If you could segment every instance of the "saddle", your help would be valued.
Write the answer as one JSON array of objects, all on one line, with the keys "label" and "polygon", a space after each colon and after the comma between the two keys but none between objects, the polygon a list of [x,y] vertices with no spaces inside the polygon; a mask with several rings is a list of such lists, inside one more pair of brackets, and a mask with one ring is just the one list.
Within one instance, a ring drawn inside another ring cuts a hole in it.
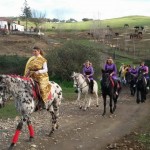
[{"label": "saddle", "polygon": [[38,82],[34,81],[36,80],[31,80],[32,85],[32,89],[33,95],[35,99],[41,99],[42,101],[41,93],[40,95],[40,90]]},{"label": "saddle", "polygon": [[[33,95],[35,99],[38,99],[43,101],[40,93],[40,88],[38,82],[32,79],[31,78],[32,89]],[[50,91],[48,98],[49,101],[51,98],[51,93]]]}]

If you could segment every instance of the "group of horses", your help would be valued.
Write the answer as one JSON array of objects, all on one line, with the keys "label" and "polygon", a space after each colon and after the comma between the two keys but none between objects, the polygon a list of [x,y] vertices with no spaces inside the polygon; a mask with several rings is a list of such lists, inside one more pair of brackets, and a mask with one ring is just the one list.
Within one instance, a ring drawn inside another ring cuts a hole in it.
[{"label": "group of horses", "polygon": [[[15,104],[16,108],[21,115],[22,117],[17,126],[16,131],[12,139],[11,145],[10,145],[9,149],[13,149],[14,146],[17,142],[24,123],[26,122],[28,127],[29,133],[30,134],[29,141],[31,141],[34,137],[34,132],[31,121],[31,115],[35,110],[36,106],[37,108],[38,100],[37,102],[38,97],[35,96],[34,82],[32,79],[14,75],[0,75],[0,107],[4,107],[7,100],[11,97],[15,100]],[[75,86],[78,90],[78,96],[77,100],[79,103],[80,110],[81,109],[85,110],[90,107],[93,96],[95,96],[96,100],[96,106],[99,106],[98,89],[98,85],[96,81],[94,80],[93,94],[92,95],[89,91],[89,82],[87,82],[87,78],[80,73],[73,72],[72,76],[71,76],[74,82],[74,88]],[[109,100],[110,112],[112,114],[116,111],[117,102],[121,89],[121,84],[118,90],[118,94],[116,94],[115,83],[109,73],[104,70],[102,70],[102,78],[100,81],[101,85],[101,89],[103,101],[104,110],[103,111],[103,117],[106,113],[106,101],[107,96],[109,96]],[[56,83],[52,81],[50,82],[51,86],[51,92],[52,98],[48,99],[45,105],[46,105],[46,110],[49,111],[52,117],[52,128],[49,134],[50,137],[58,127],[58,125],[59,107],[63,98],[62,95],[62,88]],[[130,85],[131,95],[134,95],[137,90],[137,103],[144,102],[145,102],[146,98],[146,82],[141,69],[138,74],[137,80],[136,81],[134,77],[129,71],[126,75],[126,79],[128,84]],[[84,101],[81,103],[80,99],[82,94],[85,96]],[[136,84],[136,87],[133,86]]]}]

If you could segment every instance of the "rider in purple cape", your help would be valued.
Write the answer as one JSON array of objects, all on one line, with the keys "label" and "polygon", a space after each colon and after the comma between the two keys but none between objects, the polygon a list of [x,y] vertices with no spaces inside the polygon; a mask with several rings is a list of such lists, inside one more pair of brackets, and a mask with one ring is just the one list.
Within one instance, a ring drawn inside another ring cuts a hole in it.
[{"label": "rider in purple cape", "polygon": [[[130,68],[129,72],[133,75],[134,75],[134,81],[136,82],[138,74],[138,68],[137,70],[136,66],[134,66]],[[136,86],[135,84],[134,87]]]},{"label": "rider in purple cape", "polygon": [[117,86],[118,82],[120,85],[120,81],[118,77],[117,76],[117,68],[113,61],[114,60],[110,57],[109,57],[106,62],[104,66],[104,70],[109,73],[113,80],[115,84],[115,88],[116,94],[118,94],[117,91],[118,90]]},{"label": "rider in purple cape", "polygon": [[131,73],[136,76],[138,73],[138,68],[137,70],[136,66],[134,66],[128,71]]},{"label": "rider in purple cape", "polygon": [[147,81],[147,88],[149,91],[150,83],[149,70],[148,66],[145,65],[145,62],[142,62],[140,65],[139,69],[143,70],[143,74]]},{"label": "rider in purple cape", "polygon": [[94,70],[92,64],[87,60],[85,64],[84,65],[83,70],[83,74],[86,78],[90,80],[89,85],[90,93],[93,93],[93,87],[94,83],[93,80]]}]

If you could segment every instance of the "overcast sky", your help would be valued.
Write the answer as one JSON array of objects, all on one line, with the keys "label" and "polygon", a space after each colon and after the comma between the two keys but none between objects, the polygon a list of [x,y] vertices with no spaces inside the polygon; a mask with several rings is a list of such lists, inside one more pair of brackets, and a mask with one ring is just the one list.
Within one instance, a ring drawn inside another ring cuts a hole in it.
[{"label": "overcast sky", "polygon": [[[139,15],[150,16],[150,0],[27,0],[28,4],[32,10],[33,9],[43,12],[46,12],[46,17],[49,18],[68,19],[73,18],[77,20],[82,20],[82,18],[104,19],[106,19],[113,18],[132,15]],[[21,9],[23,6],[24,0],[0,0],[0,17],[5,16],[18,16],[22,14]]]}]

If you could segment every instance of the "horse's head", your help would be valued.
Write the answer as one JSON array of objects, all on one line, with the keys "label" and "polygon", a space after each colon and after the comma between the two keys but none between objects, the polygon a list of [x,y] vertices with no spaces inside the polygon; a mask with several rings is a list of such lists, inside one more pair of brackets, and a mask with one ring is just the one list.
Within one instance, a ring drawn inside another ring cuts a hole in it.
[{"label": "horse's head", "polygon": [[103,86],[108,87],[110,83],[110,80],[111,76],[110,78],[110,73],[102,69],[102,82]]},{"label": "horse's head", "polygon": [[144,76],[144,74],[143,76],[144,70],[140,68],[138,71],[138,80],[142,80]]},{"label": "horse's head", "polygon": [[85,79],[83,75],[79,73],[73,72],[72,76],[71,77],[73,78],[74,82],[73,86],[75,87],[79,87],[79,85],[81,85]]}]

